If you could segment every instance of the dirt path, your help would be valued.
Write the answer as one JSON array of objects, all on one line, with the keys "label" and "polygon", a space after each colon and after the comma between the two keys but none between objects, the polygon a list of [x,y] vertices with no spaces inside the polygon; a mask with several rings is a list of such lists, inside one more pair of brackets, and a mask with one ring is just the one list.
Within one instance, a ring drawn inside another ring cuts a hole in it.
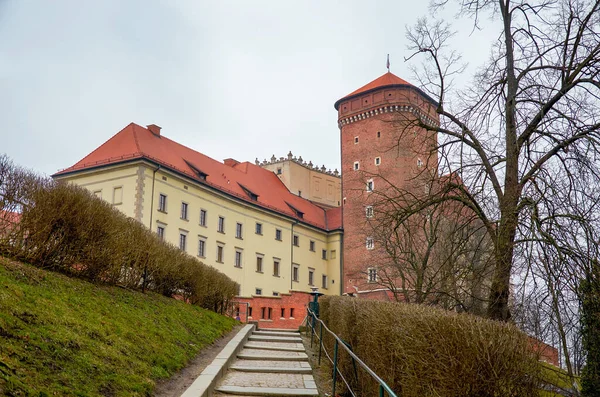
[{"label": "dirt path", "polygon": [[153,395],[155,397],[180,397],[183,393],[201,373],[214,359],[231,339],[234,337],[245,324],[241,324],[234,327],[234,329],[226,335],[216,341],[211,345],[202,349],[198,355],[184,368],[175,374],[170,378],[158,384],[157,385]]}]

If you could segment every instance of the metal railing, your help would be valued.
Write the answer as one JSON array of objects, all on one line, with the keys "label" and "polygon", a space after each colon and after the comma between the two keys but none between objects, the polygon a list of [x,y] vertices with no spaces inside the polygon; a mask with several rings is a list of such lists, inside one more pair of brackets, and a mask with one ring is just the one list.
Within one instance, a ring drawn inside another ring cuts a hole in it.
[{"label": "metal railing", "polygon": [[[336,386],[338,374],[352,396],[357,397],[346,379],[343,375],[338,366],[339,354],[339,346],[345,349],[352,359],[355,377],[358,378],[356,362],[379,384],[378,391],[380,397],[384,397],[386,394],[391,397],[397,397],[390,387],[355,354],[347,343],[329,329],[316,315],[310,308],[307,308],[307,315],[305,319],[307,332],[309,327],[311,331],[311,348],[312,348],[315,336],[319,342],[318,365],[321,365],[322,352],[333,365],[333,374],[332,397],[336,397]],[[323,342],[323,329],[334,338],[333,359],[327,350]],[[318,334],[317,336],[316,324],[318,324]]]}]

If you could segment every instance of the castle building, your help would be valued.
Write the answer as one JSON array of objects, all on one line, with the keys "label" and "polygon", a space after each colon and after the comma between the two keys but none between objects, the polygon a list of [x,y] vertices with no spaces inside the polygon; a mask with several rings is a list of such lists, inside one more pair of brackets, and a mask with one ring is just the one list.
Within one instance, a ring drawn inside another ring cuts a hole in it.
[{"label": "castle building", "polygon": [[251,318],[273,321],[272,326],[286,327],[279,320],[303,318],[301,314],[309,292],[315,287],[325,294],[366,293],[376,292],[377,267],[385,253],[369,235],[365,223],[373,214],[369,207],[375,192],[383,192],[391,186],[404,186],[415,181],[415,176],[425,169],[437,172],[437,155],[428,152],[434,146],[436,137],[412,126],[411,117],[417,114],[436,121],[435,102],[419,89],[389,72],[336,102],[341,139],[341,173],[320,167],[293,155],[250,163],[227,159],[221,162],[167,138],[157,125],[142,126],[131,123],[74,165],[53,175],[55,179],[81,185],[157,233],[160,237],[226,274],[241,285],[238,298],[257,311],[246,313]]},{"label": "castle building", "polygon": [[334,106],[338,113],[338,125],[340,129],[344,242],[344,293],[352,293],[382,295],[386,293],[378,283],[378,269],[386,260],[387,253],[371,233],[368,223],[370,219],[376,216],[373,205],[397,194],[398,189],[418,192],[423,189],[423,180],[437,174],[437,136],[418,127],[418,120],[424,119],[431,123],[440,122],[436,113],[436,102],[421,90],[389,72],[337,101]]}]

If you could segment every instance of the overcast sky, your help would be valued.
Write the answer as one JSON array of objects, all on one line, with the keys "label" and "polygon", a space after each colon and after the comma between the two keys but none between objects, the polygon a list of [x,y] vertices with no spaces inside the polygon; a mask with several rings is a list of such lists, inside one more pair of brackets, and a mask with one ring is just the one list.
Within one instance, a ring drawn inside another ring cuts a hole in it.
[{"label": "overcast sky", "polygon": [[[334,101],[385,73],[386,53],[390,54],[392,72],[409,81],[415,81],[402,57],[408,56],[404,29],[419,17],[428,15],[427,1],[306,1],[253,1],[89,0],[0,0],[0,153],[6,153],[16,162],[46,174],[71,166],[131,122],[160,125],[165,136],[219,160],[231,157],[241,161],[284,156],[289,151],[317,164],[339,169],[339,133]],[[487,22],[491,29],[473,33],[468,21],[455,21],[453,9],[439,16],[455,22],[456,45],[470,65],[470,71],[486,60],[491,42],[499,32],[492,20]]]}]

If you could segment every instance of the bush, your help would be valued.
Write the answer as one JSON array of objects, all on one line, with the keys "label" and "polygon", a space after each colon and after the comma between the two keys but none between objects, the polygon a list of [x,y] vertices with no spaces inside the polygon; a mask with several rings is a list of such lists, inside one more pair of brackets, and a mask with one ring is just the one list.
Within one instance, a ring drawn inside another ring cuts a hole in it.
[{"label": "bush", "polygon": [[[530,348],[527,336],[512,325],[488,320],[471,315],[455,313],[420,305],[362,300],[346,297],[324,297],[321,301],[320,310],[321,318],[329,328],[351,346],[354,352],[399,395],[404,397],[419,396],[537,396],[538,360]],[[378,385],[365,371],[355,369],[349,354],[340,354],[341,371],[357,395],[376,395]],[[324,340],[329,351],[334,340],[330,337]]]},{"label": "bush", "polygon": [[[4,156],[0,156],[0,248],[0,254],[28,262],[36,266],[83,278],[93,282],[124,286],[131,289],[150,290],[169,296],[178,295],[199,306],[221,312],[237,291],[237,284],[217,270],[204,264],[170,244],[162,241],[146,227],[122,213],[84,188],[39,177],[14,165]],[[9,223],[16,211],[20,214],[18,222]]]}]

